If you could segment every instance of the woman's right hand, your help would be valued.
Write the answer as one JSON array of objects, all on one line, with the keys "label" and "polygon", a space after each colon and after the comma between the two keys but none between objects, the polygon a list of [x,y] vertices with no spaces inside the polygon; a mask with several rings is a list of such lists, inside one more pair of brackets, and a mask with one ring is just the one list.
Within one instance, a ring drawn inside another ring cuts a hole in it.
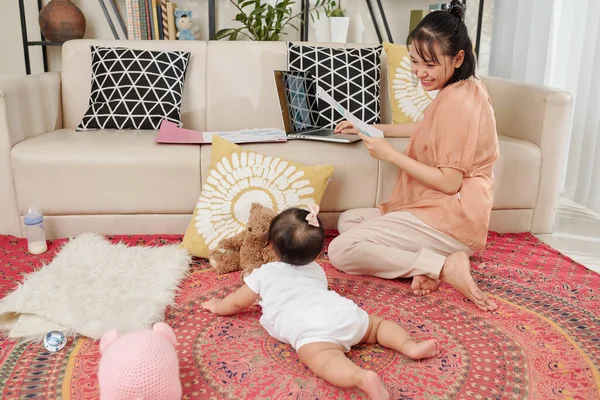
[{"label": "woman's right hand", "polygon": [[353,134],[357,134],[359,130],[355,128],[352,123],[346,120],[341,122],[335,127],[334,132],[335,133]]}]

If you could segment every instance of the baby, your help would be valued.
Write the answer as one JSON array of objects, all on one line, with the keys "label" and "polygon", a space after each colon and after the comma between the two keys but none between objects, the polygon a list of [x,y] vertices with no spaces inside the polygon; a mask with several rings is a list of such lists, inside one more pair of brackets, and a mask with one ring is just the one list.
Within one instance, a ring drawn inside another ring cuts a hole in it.
[{"label": "baby", "polygon": [[273,338],[289,344],[297,351],[299,358],[317,376],[338,387],[347,388],[357,387],[362,390],[372,399],[389,399],[389,394],[375,372],[362,369],[345,356],[352,346],[363,343],[380,345],[399,352],[413,359],[433,357],[436,353],[436,343],[433,339],[416,343],[403,328],[393,322],[368,314],[353,302],[328,289],[327,279],[323,269],[314,261],[323,250],[325,238],[324,228],[317,216],[318,207],[312,204],[309,211],[297,208],[290,208],[277,215],[270,224],[269,242],[280,261],[263,265],[244,278],[245,284],[235,292],[222,299],[213,298],[203,304],[203,308],[219,315],[231,315],[245,310],[258,299],[262,309],[261,324]]}]

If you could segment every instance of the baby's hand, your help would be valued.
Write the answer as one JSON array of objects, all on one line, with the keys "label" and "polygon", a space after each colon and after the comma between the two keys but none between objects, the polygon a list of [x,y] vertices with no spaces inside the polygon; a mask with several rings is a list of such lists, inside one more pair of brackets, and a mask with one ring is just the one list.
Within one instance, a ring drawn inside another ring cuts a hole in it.
[{"label": "baby's hand", "polygon": [[212,313],[216,313],[216,308],[221,299],[215,298],[213,298],[208,301],[207,301],[202,304],[202,308]]}]

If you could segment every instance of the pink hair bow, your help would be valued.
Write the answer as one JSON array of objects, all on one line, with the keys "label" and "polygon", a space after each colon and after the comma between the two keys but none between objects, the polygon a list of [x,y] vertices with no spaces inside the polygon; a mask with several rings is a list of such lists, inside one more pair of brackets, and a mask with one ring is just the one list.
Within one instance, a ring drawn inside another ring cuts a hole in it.
[{"label": "pink hair bow", "polygon": [[319,211],[319,206],[315,204],[309,204],[308,207],[309,213],[306,217],[306,221],[308,221],[308,224],[317,227],[319,227],[319,223],[317,217],[317,215]]}]

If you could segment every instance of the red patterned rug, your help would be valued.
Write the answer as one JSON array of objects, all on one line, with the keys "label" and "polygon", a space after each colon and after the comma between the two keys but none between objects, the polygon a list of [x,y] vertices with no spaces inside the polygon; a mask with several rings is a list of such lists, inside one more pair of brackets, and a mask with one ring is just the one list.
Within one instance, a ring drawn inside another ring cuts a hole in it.
[{"label": "red patterned rug", "polygon": [[[501,305],[497,312],[487,313],[480,311],[447,285],[424,298],[411,295],[409,280],[388,281],[375,278],[350,276],[337,272],[325,259],[321,261],[329,277],[331,288],[354,300],[367,311],[398,322],[417,339],[436,338],[443,353],[436,358],[415,362],[391,351],[375,346],[358,347],[349,356],[361,366],[377,371],[395,399],[443,398],[546,399],[600,399],[600,275],[588,270],[527,234],[490,234],[487,250],[472,257],[474,276],[480,285]],[[223,296],[235,289],[240,281],[239,274],[217,276],[204,261],[196,260],[177,300],[177,307],[167,310],[166,320],[177,332],[184,399],[364,399],[359,391],[338,389],[314,377],[300,362],[291,348],[270,338],[259,325],[259,309],[228,318],[210,315],[199,308],[200,303],[213,296]],[[98,395],[96,377],[99,355],[97,342],[86,338],[70,339],[64,350],[50,354],[40,344],[20,344],[0,336],[0,399],[95,399]],[[27,254],[24,240],[0,235],[0,297],[14,289],[23,274],[51,260],[62,240],[53,242],[48,253],[40,257]],[[156,245],[182,240],[176,236],[128,236],[112,238],[133,245]]]}]

